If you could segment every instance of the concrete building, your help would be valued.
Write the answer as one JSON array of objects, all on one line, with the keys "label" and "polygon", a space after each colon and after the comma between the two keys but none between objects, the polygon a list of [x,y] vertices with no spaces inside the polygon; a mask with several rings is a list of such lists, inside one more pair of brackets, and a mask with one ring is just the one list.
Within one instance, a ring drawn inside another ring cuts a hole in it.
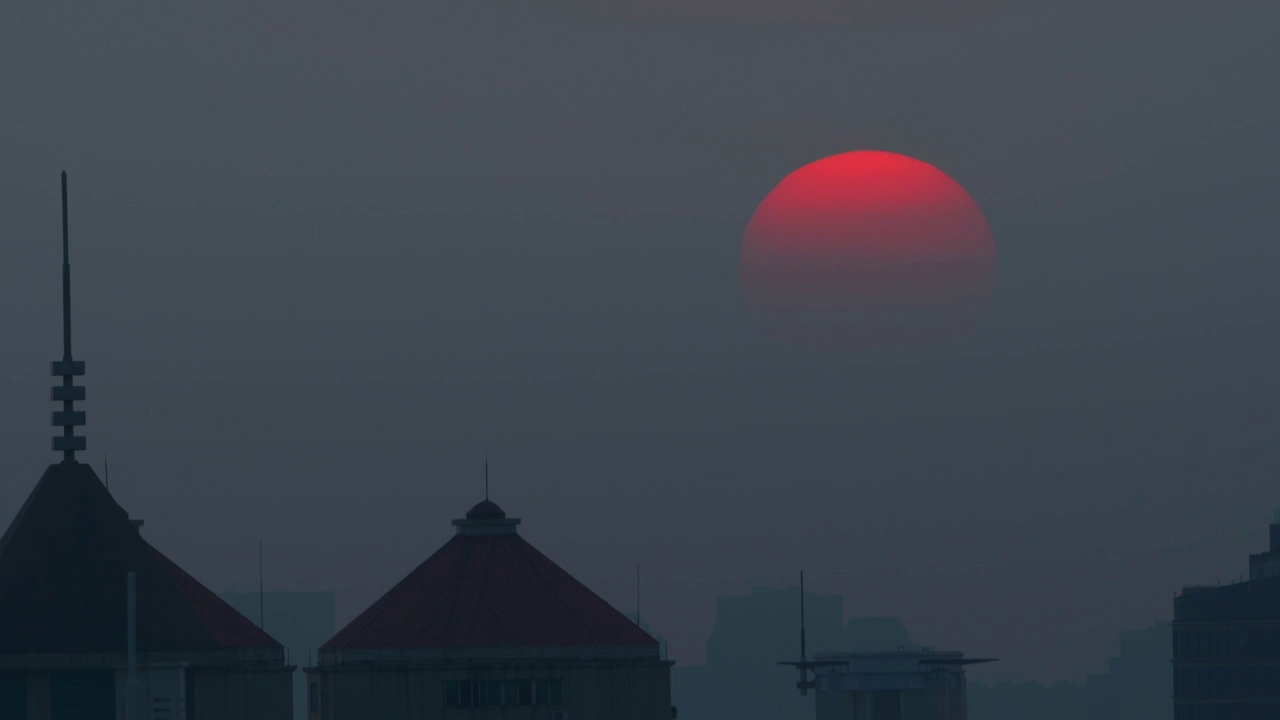
[{"label": "concrete building", "polygon": [[990,660],[964,658],[961,652],[939,652],[924,649],[874,653],[823,653],[815,656],[814,679],[816,720],[965,720],[967,709],[965,666]]},{"label": "concrete building", "polygon": [[1268,552],[1250,556],[1250,580],[1222,586],[1185,588],[1175,599],[1172,631],[1173,651],[1174,716],[1176,720],[1250,720],[1280,717],[1280,573],[1275,572],[1280,554],[1280,518],[1270,526],[1270,547]]},{"label": "concrete building", "polygon": [[457,521],[453,538],[321,648],[317,665],[307,669],[310,720],[416,720],[517,717],[538,720],[668,720],[674,716],[670,690],[670,663],[661,659],[657,641],[533,547],[516,532],[519,520],[510,518],[494,503],[485,499]]},{"label": "concrete building", "polygon": [[[63,381],[54,387],[53,397],[63,408],[53,415],[53,425],[62,429],[52,445],[64,458],[47,469],[0,540],[0,717],[33,720],[118,720],[125,718],[135,720],[290,720],[290,674],[281,645],[220,599],[147,542],[140,533],[141,522],[131,520],[90,467],[76,461],[75,453],[86,449],[85,437],[74,434],[86,416],[74,406],[86,394],[75,378],[84,375],[84,363],[72,359],[66,213],[66,178],[64,173],[63,360],[53,363],[52,373]],[[128,574],[136,576],[136,629],[128,621]],[[141,689],[125,703],[131,656],[137,664],[132,686]]]}]

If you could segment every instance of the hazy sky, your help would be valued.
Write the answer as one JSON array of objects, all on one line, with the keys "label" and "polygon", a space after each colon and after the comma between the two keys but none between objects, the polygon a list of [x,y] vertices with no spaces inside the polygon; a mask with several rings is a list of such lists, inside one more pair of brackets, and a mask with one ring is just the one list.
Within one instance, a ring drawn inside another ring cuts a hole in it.
[{"label": "hazy sky", "polygon": [[[1196,0],[922,2],[900,11],[885,3],[698,0],[368,2],[62,3],[10,0],[0,4],[0,470],[0,522],[8,522],[49,461],[48,362],[60,356],[58,171],[70,171],[77,356],[88,363],[89,462],[110,454],[112,490],[156,545],[217,591],[256,583],[257,538],[266,542],[268,588],[338,588],[344,621],[450,537],[449,523],[482,496],[482,453],[492,454],[493,493],[535,544],[617,605],[629,610],[636,562],[645,576],[644,611],[680,663],[701,663],[717,594],[790,581],[803,565],[816,591],[844,593],[847,613],[900,615],[917,640],[1003,659],[973,676],[1054,681],[1103,670],[1119,632],[1168,617],[1181,585],[1234,578],[1264,545],[1271,507],[1280,506],[1277,396],[1278,190],[1276,3]],[[989,321],[962,341],[922,348],[824,353],[774,344],[755,326],[738,289],[737,247],[754,206],[789,170],[830,153],[867,148],[897,151],[935,164],[969,189],[992,225],[1001,266]]]}]

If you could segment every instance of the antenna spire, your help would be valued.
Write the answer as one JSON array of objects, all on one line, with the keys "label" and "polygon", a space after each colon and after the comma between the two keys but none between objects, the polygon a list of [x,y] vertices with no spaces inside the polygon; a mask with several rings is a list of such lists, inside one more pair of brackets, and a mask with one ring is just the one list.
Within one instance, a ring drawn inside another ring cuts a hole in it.
[{"label": "antenna spire", "polygon": [[260,629],[265,629],[265,600],[264,583],[263,560],[263,542],[261,536],[259,539],[259,581]]},{"label": "antenna spire", "polygon": [[485,494],[485,500],[489,500],[489,460],[487,452],[485,453],[484,468]]},{"label": "antenna spire", "polygon": [[71,302],[67,184],[67,175],[65,171],[61,174],[62,208],[62,238],[63,260],[62,266],[63,356],[61,360],[51,363],[51,376],[62,378],[62,384],[52,387],[51,400],[62,403],[62,410],[52,413],[52,426],[62,428],[62,435],[53,437],[52,447],[55,452],[63,452],[63,462],[75,462],[75,452],[86,450],[85,437],[75,435],[75,427],[85,425],[85,412],[75,410],[74,402],[85,400],[85,388],[74,384],[75,377],[85,375],[85,366],[83,362],[73,360],[71,336]]},{"label": "antenna spire", "polygon": [[800,574],[800,626],[801,661],[807,661],[805,615],[804,572],[801,569]]},{"label": "antenna spire", "polygon": [[640,566],[637,562],[636,571],[636,622],[637,626],[641,626],[640,601]]}]

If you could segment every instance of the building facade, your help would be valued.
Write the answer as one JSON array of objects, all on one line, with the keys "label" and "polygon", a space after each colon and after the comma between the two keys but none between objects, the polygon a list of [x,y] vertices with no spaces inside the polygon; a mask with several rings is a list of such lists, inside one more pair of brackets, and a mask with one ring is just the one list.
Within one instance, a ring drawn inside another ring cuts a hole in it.
[{"label": "building facade", "polygon": [[1174,600],[1173,643],[1174,720],[1253,720],[1280,718],[1280,575],[1275,571],[1280,554],[1280,524],[1279,520],[1270,526],[1270,546],[1268,551],[1250,557],[1250,579],[1225,586],[1185,588]]},{"label": "building facade", "polygon": [[658,642],[520,537],[517,523],[487,499],[455,522],[455,537],[320,648],[318,663],[307,669],[309,720],[419,720],[518,717],[537,720],[669,720],[672,716],[669,663],[660,657]]},{"label": "building facade", "polygon": [[818,654],[815,659],[822,665],[815,668],[814,687],[817,720],[965,720],[967,713],[967,687],[965,669],[966,665],[990,661],[981,659],[965,659],[961,652],[937,652],[929,650],[905,650],[898,652]]}]

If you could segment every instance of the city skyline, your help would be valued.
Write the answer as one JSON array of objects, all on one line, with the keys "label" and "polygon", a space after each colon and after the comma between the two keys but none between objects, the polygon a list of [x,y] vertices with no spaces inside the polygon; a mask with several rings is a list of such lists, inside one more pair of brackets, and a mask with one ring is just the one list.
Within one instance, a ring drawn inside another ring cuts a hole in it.
[{"label": "city skyline", "polygon": [[[491,455],[494,499],[529,522],[528,538],[622,611],[629,611],[639,564],[645,620],[669,640],[672,660],[698,665],[719,595],[788,582],[803,567],[814,592],[846,596],[849,616],[894,615],[930,642],[1004,660],[972,671],[981,680],[1077,681],[1105,665],[1118,632],[1167,618],[1178,589],[1247,574],[1244,556],[1262,546],[1276,494],[1275,317],[1274,98],[1260,92],[1277,57],[1265,33],[1280,10],[1228,1],[1235,14],[1189,2],[1009,8],[993,1],[962,17],[933,10],[909,20],[762,23],[708,2],[699,18],[594,16],[569,1],[542,9],[385,7],[354,22],[335,6],[244,21],[245,4],[198,10],[152,7],[147,19],[86,5],[68,12],[14,5],[0,11],[0,60],[13,115],[0,183],[0,324],[7,346],[0,358],[0,521],[8,523],[49,461],[47,363],[59,350],[57,172],[71,172],[78,360],[88,361],[88,464],[110,457],[112,494],[145,524],[142,535],[214,589],[254,583],[259,538],[267,549],[268,589],[338,589],[352,611],[368,604],[445,538],[449,519],[483,497],[483,454]],[[788,171],[823,156],[869,147],[923,157],[962,183],[988,216],[1002,263],[988,320],[970,337],[923,347],[825,353],[774,344],[754,326],[737,282],[738,249],[753,208]]]}]

